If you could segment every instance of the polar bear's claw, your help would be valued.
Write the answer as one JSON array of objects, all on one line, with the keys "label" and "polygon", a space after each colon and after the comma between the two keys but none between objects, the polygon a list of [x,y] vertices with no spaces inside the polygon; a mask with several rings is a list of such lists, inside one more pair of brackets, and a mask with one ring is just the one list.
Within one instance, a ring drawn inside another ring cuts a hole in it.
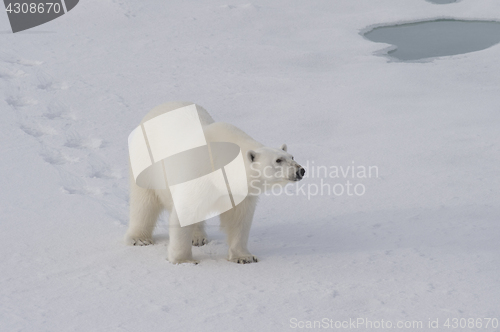
[{"label": "polar bear's claw", "polygon": [[151,239],[137,239],[134,244],[136,246],[144,246],[153,244],[153,240]]},{"label": "polar bear's claw", "polygon": [[207,242],[209,242],[207,238],[203,237],[199,238],[193,238],[192,241],[192,245],[195,246],[202,246],[209,243]]},{"label": "polar bear's claw", "polygon": [[231,259],[230,261],[240,264],[247,264],[251,263],[258,262],[258,260],[256,256],[250,255],[252,256],[248,256]]},{"label": "polar bear's claw", "polygon": [[139,238],[129,237],[126,239],[126,243],[129,245],[136,246],[145,246],[150,245],[154,243],[152,238]]}]

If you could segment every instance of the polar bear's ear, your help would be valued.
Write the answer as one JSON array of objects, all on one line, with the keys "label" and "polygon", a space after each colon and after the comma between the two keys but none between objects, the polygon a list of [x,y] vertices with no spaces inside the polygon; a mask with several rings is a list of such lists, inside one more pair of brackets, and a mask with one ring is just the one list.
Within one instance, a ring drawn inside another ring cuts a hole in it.
[{"label": "polar bear's ear", "polygon": [[284,144],[280,147],[280,149],[285,151],[286,153],[287,151],[287,146],[288,145]]},{"label": "polar bear's ear", "polygon": [[248,160],[249,159],[252,163],[255,160],[256,156],[256,152],[252,150],[249,150],[247,153]]}]

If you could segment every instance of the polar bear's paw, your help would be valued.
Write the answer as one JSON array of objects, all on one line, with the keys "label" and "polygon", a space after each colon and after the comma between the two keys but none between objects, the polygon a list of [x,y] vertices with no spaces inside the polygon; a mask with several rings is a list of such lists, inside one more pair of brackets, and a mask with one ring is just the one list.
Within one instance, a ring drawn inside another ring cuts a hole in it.
[{"label": "polar bear's paw", "polygon": [[200,263],[198,262],[200,261],[192,259],[180,260],[171,260],[169,259],[168,261],[173,264],[177,265],[182,264],[192,264],[196,265]]},{"label": "polar bear's paw", "polygon": [[234,262],[240,264],[247,264],[251,263],[258,262],[257,256],[249,255],[247,256],[238,257],[230,259],[231,262]]},{"label": "polar bear's paw", "polygon": [[153,239],[148,237],[137,237],[127,236],[125,240],[125,241],[127,245],[138,246],[145,246],[150,245],[154,243]]},{"label": "polar bear's paw", "polygon": [[195,246],[202,246],[208,243],[209,242],[207,238],[201,234],[194,234],[192,240],[192,245]]}]

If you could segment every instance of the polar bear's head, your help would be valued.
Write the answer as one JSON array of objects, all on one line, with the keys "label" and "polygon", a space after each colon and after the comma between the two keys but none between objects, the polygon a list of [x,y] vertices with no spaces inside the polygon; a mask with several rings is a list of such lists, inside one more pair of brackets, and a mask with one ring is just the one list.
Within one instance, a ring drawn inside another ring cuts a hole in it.
[{"label": "polar bear's head", "polygon": [[265,190],[275,185],[285,185],[290,182],[299,181],[303,178],[305,172],[304,168],[295,161],[293,156],[287,152],[287,145],[283,144],[280,148],[262,147],[255,150],[249,150],[247,153],[247,157],[250,164],[249,180],[253,188],[259,187]]}]

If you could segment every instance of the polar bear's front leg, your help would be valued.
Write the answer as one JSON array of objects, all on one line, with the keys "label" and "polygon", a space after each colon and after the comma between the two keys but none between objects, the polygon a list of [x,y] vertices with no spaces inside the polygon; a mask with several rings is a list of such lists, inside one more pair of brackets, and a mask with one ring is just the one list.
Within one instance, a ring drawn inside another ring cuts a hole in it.
[{"label": "polar bear's front leg", "polygon": [[228,260],[234,262],[242,264],[250,263],[258,261],[257,257],[254,256],[248,251],[247,246],[251,225],[257,201],[257,197],[253,196],[248,196],[245,200],[238,205],[220,216],[221,222],[221,228],[226,232],[229,249],[229,253]]},{"label": "polar bear's front leg", "polygon": [[192,263],[196,264],[199,262],[192,258],[192,240],[194,229],[196,225],[192,225],[181,227],[177,214],[174,208],[170,215],[169,220],[169,235],[168,258],[169,261],[174,264],[188,263]]},{"label": "polar bear's front leg", "polygon": [[195,246],[202,246],[208,243],[207,235],[204,228],[205,226],[205,221],[204,221],[194,224],[194,229],[192,239],[192,245]]}]

